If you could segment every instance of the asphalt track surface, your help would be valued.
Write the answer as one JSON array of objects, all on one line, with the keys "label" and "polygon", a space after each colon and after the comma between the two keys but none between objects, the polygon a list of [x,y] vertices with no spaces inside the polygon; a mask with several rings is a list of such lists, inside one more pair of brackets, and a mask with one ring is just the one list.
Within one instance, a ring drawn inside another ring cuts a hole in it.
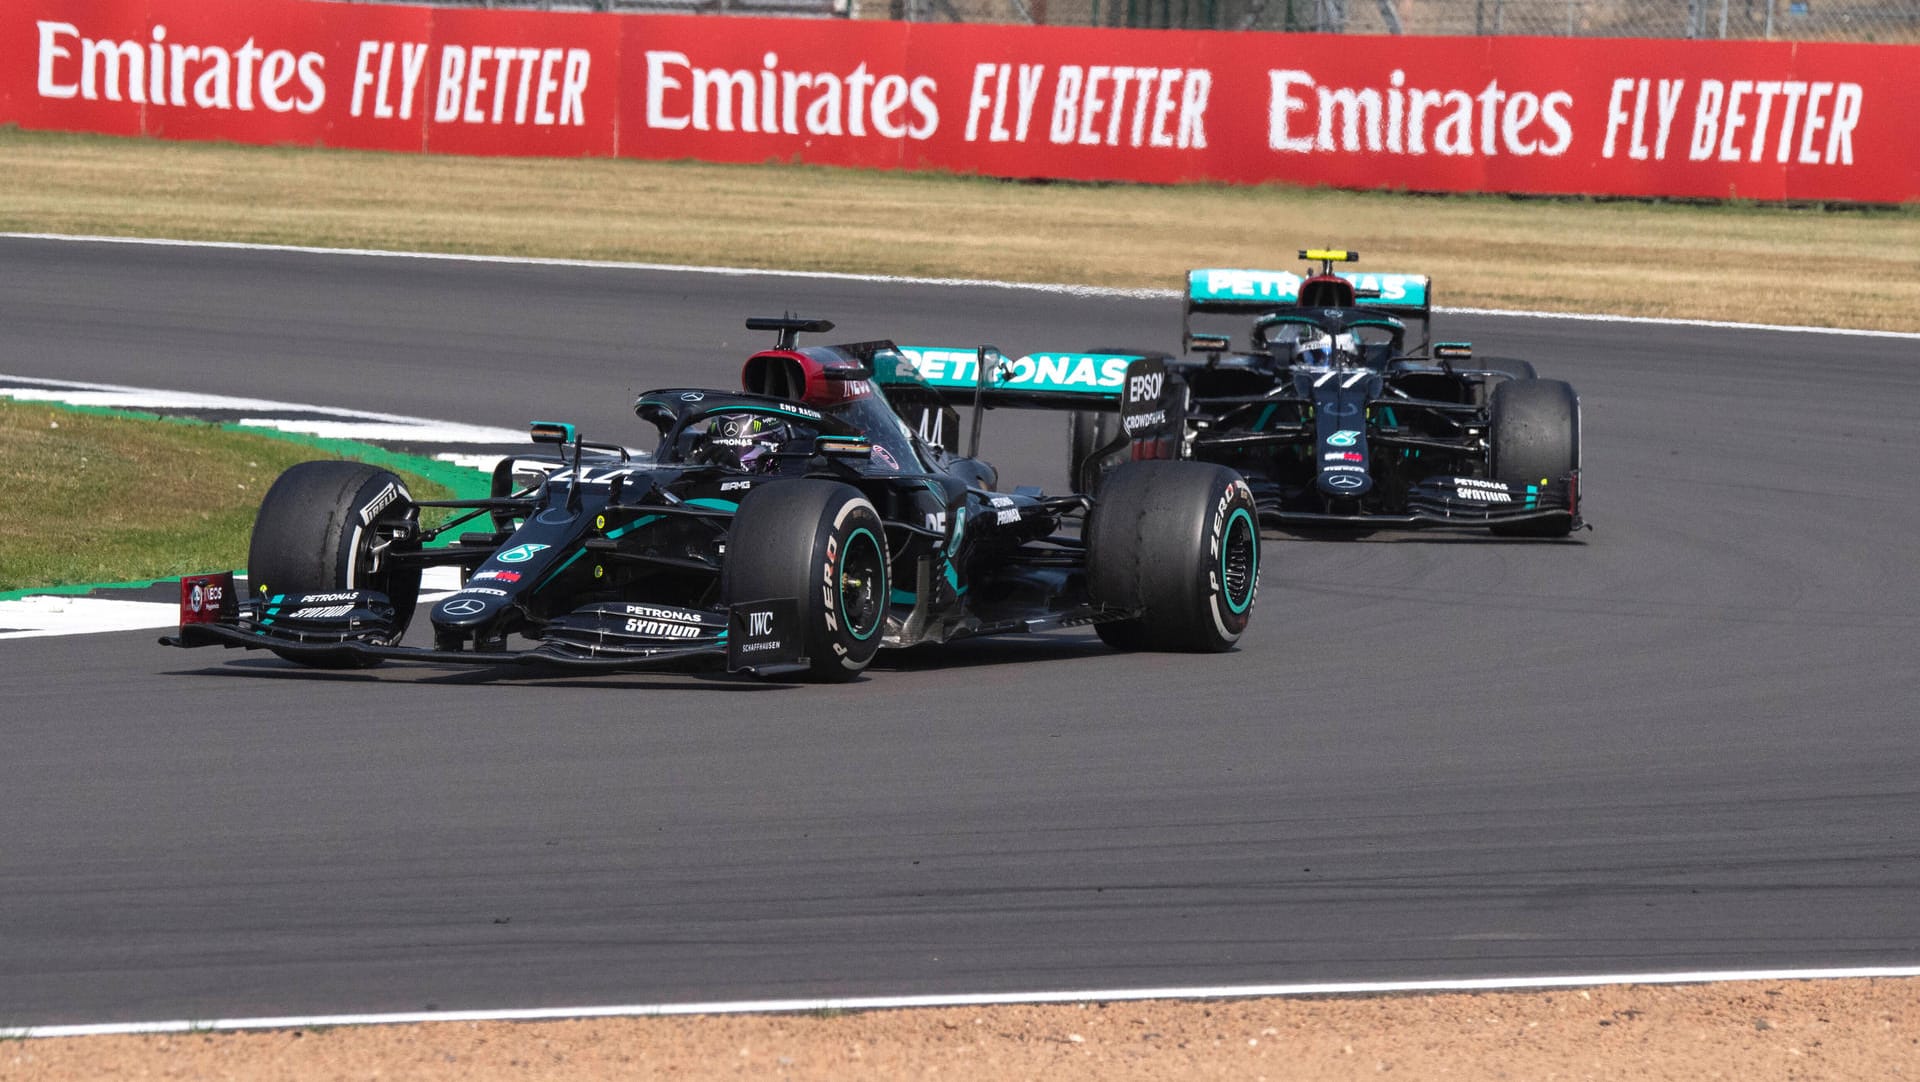
[{"label": "asphalt track surface", "polygon": [[[168,651],[144,632],[0,643],[0,1025],[715,1000],[1913,963],[1920,960],[1920,584],[1914,568],[1920,343],[1904,340],[1459,315],[1441,328],[1574,381],[1584,397],[1589,533],[1564,544],[1384,533],[1362,541],[1267,540],[1257,619],[1238,652],[1206,657],[1115,655],[1087,634],[980,643],[884,660],[852,686],[799,687],[662,675],[526,680],[431,668],[314,674],[258,654]],[[837,318],[846,337],[1038,349],[1175,345],[1175,304],[994,289],[0,240],[0,372],[266,397],[513,426],[534,417],[577,420],[591,438],[638,437],[629,402],[648,385],[730,385],[750,346],[741,317],[790,311]],[[1061,484],[1064,427],[1057,417],[995,414],[987,441],[1007,480]]]}]

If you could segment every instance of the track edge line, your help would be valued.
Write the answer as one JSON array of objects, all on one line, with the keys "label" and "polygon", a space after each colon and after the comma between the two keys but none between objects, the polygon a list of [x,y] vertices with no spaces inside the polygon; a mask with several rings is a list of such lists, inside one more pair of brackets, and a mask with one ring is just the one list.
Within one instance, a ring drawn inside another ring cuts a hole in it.
[{"label": "track edge line", "polygon": [[1283,984],[901,996],[862,996],[571,1007],[380,1013],[0,1027],[0,1039],[26,1039],[456,1022],[582,1020],[604,1018],[785,1013],[1158,1000],[1198,1000],[1497,991],[1521,991],[1608,986],[1920,977],[1920,965],[1911,966],[1703,971],[1361,982],[1318,982]]}]

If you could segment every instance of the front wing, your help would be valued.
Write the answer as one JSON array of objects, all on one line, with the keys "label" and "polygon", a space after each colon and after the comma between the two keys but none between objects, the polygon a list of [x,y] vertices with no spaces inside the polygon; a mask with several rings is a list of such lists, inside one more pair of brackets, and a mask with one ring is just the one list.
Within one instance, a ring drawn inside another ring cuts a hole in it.
[{"label": "front wing", "polygon": [[1339,514],[1286,509],[1277,487],[1253,484],[1257,510],[1263,521],[1274,524],[1324,527],[1361,526],[1372,528],[1467,528],[1569,519],[1573,530],[1585,526],[1579,512],[1579,475],[1577,471],[1539,484],[1516,484],[1476,478],[1436,477],[1417,483],[1408,490],[1405,512],[1362,511]]},{"label": "front wing", "polygon": [[784,598],[736,604],[725,610],[710,611],[604,603],[585,606],[546,625],[539,646],[525,650],[444,650],[400,645],[391,602],[377,591],[356,590],[308,597],[323,604],[307,605],[298,597],[276,607],[259,600],[235,601],[231,574],[183,577],[181,584],[181,623],[177,634],[159,638],[161,645],[189,648],[211,646],[269,650],[293,660],[350,666],[395,661],[451,665],[547,667],[597,671],[626,671],[694,668],[704,663],[723,666],[727,671],[769,674],[806,668],[797,600]]}]

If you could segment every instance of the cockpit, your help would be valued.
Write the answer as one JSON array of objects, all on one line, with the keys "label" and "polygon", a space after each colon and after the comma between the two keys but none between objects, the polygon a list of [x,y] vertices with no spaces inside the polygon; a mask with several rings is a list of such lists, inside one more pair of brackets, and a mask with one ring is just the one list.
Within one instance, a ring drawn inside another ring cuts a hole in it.
[{"label": "cockpit", "polygon": [[1401,352],[1406,325],[1393,317],[1368,314],[1349,319],[1350,312],[1334,309],[1272,313],[1257,320],[1252,331],[1253,350],[1271,355],[1278,364],[1322,368],[1362,366],[1380,369]]}]

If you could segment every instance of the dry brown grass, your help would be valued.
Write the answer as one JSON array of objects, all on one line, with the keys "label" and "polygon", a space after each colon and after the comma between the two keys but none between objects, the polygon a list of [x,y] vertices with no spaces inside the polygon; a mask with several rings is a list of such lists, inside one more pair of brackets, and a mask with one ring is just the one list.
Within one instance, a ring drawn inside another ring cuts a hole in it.
[{"label": "dry brown grass", "polygon": [[1362,250],[1368,267],[1429,272],[1444,304],[1920,330],[1920,211],[1721,206],[1352,193],[1290,188],[1153,187],[1014,183],[939,175],[878,174],[811,167],[750,167],[592,160],[483,159],[185,144],[0,131],[0,229],[901,274],[1172,287],[1195,266],[1294,267],[1298,247],[1333,243]]},{"label": "dry brown grass", "polygon": [[1050,1082],[1156,1082],[1164,1079],[1310,1082],[1385,1079],[1834,1080],[1911,1078],[1920,1067],[1920,997],[1912,980],[1847,980],[1680,986],[1618,986],[1539,992],[1220,1001],[1175,1001],[884,1011],[822,1015],[758,1015],[351,1027],[234,1033],[68,1038],[0,1043],[0,1076],[15,1082],[75,1082],[114,1078],[312,1082],[398,1078],[416,1082],[637,1079],[897,1080],[902,1079],[1044,1079]]}]

